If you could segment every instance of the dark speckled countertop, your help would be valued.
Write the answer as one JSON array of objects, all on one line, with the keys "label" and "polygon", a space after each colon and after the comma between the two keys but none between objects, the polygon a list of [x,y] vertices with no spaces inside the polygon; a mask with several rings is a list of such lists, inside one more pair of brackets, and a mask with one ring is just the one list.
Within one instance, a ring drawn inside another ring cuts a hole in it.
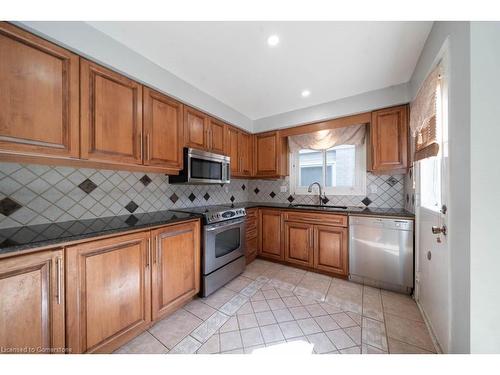
[{"label": "dark speckled countertop", "polygon": [[345,208],[337,208],[333,206],[325,205],[321,207],[311,207],[297,206],[292,204],[276,203],[250,202],[243,203],[233,205],[237,207],[251,208],[262,207],[297,210],[314,211],[322,212],[341,213],[351,215],[374,216],[401,217],[410,219],[414,219],[414,214],[404,209],[382,208],[375,208],[348,206]]},{"label": "dark speckled countertop", "polygon": [[70,221],[66,222],[0,229],[0,257],[10,253],[76,241],[99,236],[140,229],[164,225],[176,222],[184,221],[200,217],[199,215],[169,211],[160,211],[149,213],[137,214],[91,219]]}]

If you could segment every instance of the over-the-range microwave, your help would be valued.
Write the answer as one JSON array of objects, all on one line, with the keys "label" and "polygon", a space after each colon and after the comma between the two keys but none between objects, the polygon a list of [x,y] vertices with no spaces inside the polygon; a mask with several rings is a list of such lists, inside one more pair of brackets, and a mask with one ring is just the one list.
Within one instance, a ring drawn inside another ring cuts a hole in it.
[{"label": "over-the-range microwave", "polygon": [[224,184],[230,182],[230,157],[223,155],[208,152],[191,148],[184,148],[183,153],[183,168],[177,176],[169,176],[169,182],[173,184]]}]

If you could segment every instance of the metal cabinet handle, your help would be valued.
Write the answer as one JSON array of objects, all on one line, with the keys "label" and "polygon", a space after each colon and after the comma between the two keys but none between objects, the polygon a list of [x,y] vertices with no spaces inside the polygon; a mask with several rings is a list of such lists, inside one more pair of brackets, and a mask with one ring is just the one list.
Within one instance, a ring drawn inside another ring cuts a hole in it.
[{"label": "metal cabinet handle", "polygon": [[151,240],[152,239],[148,238],[148,242],[147,255],[147,259],[146,268],[149,268],[150,264],[151,250]]},{"label": "metal cabinet handle", "polygon": [[151,157],[150,150],[150,135],[148,132],[146,135],[146,160],[148,160],[149,161]]},{"label": "metal cabinet handle", "polygon": [[156,264],[157,260],[157,254],[159,246],[158,245],[158,236],[156,236],[155,239],[156,247],[154,251],[152,252],[153,254],[153,264]]},{"label": "metal cabinet handle", "polygon": [[142,133],[139,134],[140,151],[140,157],[143,158],[144,158],[143,139]]},{"label": "metal cabinet handle", "polygon": [[62,279],[61,260],[61,258],[57,258],[56,260],[57,276],[57,304],[61,304],[61,295]]}]

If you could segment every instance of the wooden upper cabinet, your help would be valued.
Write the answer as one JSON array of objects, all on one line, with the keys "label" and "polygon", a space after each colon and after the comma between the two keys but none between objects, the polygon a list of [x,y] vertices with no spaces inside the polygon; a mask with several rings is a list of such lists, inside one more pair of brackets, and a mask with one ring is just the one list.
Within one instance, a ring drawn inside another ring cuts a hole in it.
[{"label": "wooden upper cabinet", "polygon": [[0,152],[10,152],[20,154],[65,157],[79,157],[79,56],[7,23],[0,21]]},{"label": "wooden upper cabinet", "polygon": [[184,105],[184,125],[185,143],[186,147],[189,147],[199,149],[208,149],[208,118],[205,114],[190,107]]},{"label": "wooden upper cabinet", "polygon": [[65,347],[64,288],[64,262],[62,250],[50,250],[0,260],[0,348],[26,348],[31,351],[25,353],[50,353],[51,349],[60,350]]},{"label": "wooden upper cabinet", "polygon": [[281,236],[282,232],[281,223],[281,213],[279,210],[261,209],[259,212],[259,254],[264,257],[281,260],[284,259]]},{"label": "wooden upper cabinet", "polygon": [[279,131],[274,131],[272,132],[261,133],[255,135],[255,147],[254,151],[255,155],[255,177],[278,177],[288,175],[288,150],[286,138],[280,136]]},{"label": "wooden upper cabinet", "polygon": [[371,168],[373,172],[392,172],[405,173],[408,166],[408,105],[389,108],[372,112],[372,118],[370,127],[371,159]]},{"label": "wooden upper cabinet", "polygon": [[208,147],[210,151],[215,153],[224,154],[225,152],[225,144],[226,128],[225,124],[213,118],[209,118],[208,135]]},{"label": "wooden upper cabinet", "polygon": [[239,132],[238,139],[238,150],[240,170],[240,176],[252,176],[252,166],[253,168],[252,157],[253,153],[252,151],[253,147],[252,140],[252,136],[249,134],[243,132]]},{"label": "wooden upper cabinet", "polygon": [[321,270],[335,273],[342,276],[348,276],[348,245],[347,240],[348,232],[347,228],[342,227],[315,225],[314,228],[314,268]]},{"label": "wooden upper cabinet", "polygon": [[237,129],[232,127],[228,127],[227,131],[226,150],[225,154],[230,157],[230,161],[231,175],[236,177],[240,175],[240,171],[239,154],[238,152],[239,148],[238,144],[239,140],[239,133],[241,133]]},{"label": "wooden upper cabinet", "polygon": [[311,267],[313,266],[313,225],[286,221],[284,224],[284,237],[285,259],[288,262]]},{"label": "wooden upper cabinet", "polygon": [[142,85],[110,70],[89,61],[81,59],[80,67],[81,99],[81,158],[97,161],[124,164],[142,164]]},{"label": "wooden upper cabinet", "polygon": [[143,147],[144,151],[144,164],[177,170],[182,168],[183,160],[183,156],[182,152],[184,139],[183,138],[183,105],[180,103],[162,94],[148,88],[144,87],[143,91],[144,101],[143,117],[144,123],[144,143]]},{"label": "wooden upper cabinet", "polygon": [[154,320],[171,312],[198,293],[200,289],[200,222],[196,221],[171,226],[152,231],[153,244],[152,259],[152,315]]},{"label": "wooden upper cabinet", "polygon": [[67,345],[74,353],[97,352],[110,352],[119,347],[145,329],[151,321],[150,261],[149,232],[140,232],[90,242],[72,246],[66,248],[67,325]]}]

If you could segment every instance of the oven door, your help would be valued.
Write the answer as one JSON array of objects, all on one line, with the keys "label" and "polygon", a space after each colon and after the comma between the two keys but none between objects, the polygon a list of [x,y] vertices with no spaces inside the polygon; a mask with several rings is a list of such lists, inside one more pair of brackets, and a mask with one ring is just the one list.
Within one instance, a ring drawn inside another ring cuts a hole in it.
[{"label": "oven door", "polygon": [[245,243],[244,239],[245,231],[245,218],[239,218],[233,220],[207,225],[204,226],[204,242],[203,265],[203,274],[206,275],[214,271],[236,259],[244,255],[245,251]]}]

